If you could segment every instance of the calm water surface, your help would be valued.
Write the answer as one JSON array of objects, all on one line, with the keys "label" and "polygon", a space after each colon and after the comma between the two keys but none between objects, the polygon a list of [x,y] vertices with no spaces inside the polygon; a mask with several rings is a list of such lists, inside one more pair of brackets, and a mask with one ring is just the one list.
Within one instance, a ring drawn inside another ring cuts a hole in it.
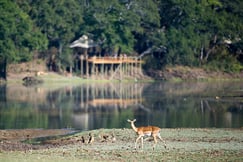
[{"label": "calm water surface", "polygon": [[184,127],[197,128],[206,127],[229,128],[239,128],[243,126],[243,83],[239,82],[209,82],[172,83],[165,82],[161,83],[104,83],[82,84],[77,86],[71,85],[42,85],[38,87],[27,87],[20,85],[0,85],[0,129],[40,128],[71,128],[83,130],[87,130],[103,128],[130,128],[129,124],[125,119],[137,119],[136,125],[156,125],[165,128],[175,128]]}]

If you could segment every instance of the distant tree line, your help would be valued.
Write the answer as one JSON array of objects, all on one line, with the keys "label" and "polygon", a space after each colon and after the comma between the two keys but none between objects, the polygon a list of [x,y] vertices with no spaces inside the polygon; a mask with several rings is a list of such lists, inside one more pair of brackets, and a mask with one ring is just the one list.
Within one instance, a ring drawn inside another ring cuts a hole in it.
[{"label": "distant tree line", "polygon": [[69,47],[70,43],[85,34],[96,41],[102,41],[101,48],[108,53],[120,50],[128,55],[136,53],[146,61],[144,68],[145,70],[152,69],[162,70],[165,65],[183,65],[195,67],[204,67],[213,70],[222,70],[230,72],[240,72],[243,68],[243,9],[243,0],[188,0],[184,1],[178,0],[17,0],[13,1],[9,0],[0,0],[0,8],[1,12],[0,17],[0,75],[5,78],[4,70],[8,63],[29,61],[37,55],[42,57],[56,65],[56,70],[69,65],[73,63],[72,51]]}]

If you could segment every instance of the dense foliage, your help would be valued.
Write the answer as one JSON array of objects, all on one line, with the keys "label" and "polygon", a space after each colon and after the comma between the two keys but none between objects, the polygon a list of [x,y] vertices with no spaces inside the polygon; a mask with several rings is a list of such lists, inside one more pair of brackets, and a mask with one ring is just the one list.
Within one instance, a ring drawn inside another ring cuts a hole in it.
[{"label": "dense foliage", "polygon": [[34,53],[45,53],[44,58],[48,59],[54,56],[56,64],[72,64],[73,53],[69,47],[70,43],[84,34],[98,42],[102,42],[101,46],[103,50],[109,53],[120,51],[130,54],[138,53],[146,60],[145,69],[161,69],[166,65],[174,65],[201,66],[211,69],[216,69],[234,72],[242,70],[243,56],[243,42],[242,38],[243,34],[243,0],[188,0],[184,1],[178,0],[151,0],[147,1],[141,0],[70,0],[18,0],[14,1],[6,0],[0,0],[0,7],[1,11],[0,20],[0,63],[7,59],[9,63],[27,61],[34,57]]}]

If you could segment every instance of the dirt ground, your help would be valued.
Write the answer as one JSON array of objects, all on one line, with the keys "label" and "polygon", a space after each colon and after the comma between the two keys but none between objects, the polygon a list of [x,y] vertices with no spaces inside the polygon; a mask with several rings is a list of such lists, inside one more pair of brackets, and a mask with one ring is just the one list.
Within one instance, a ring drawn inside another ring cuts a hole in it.
[{"label": "dirt ground", "polygon": [[27,142],[29,141],[33,140],[32,139],[48,137],[52,137],[52,136],[56,137],[64,135],[73,133],[74,131],[75,130],[61,129],[47,129],[49,130],[41,129],[18,129],[14,130],[0,130],[0,151],[24,151],[32,149],[42,149],[51,147],[55,147],[51,145],[33,145]]},{"label": "dirt ground", "polygon": [[40,159],[44,159],[44,161],[98,161],[243,161],[243,129],[169,129],[162,129],[161,134],[162,137],[166,142],[167,147],[165,149],[163,144],[160,140],[153,151],[153,140],[148,140],[144,142],[144,148],[134,148],[134,142],[137,136],[132,129],[125,128],[123,129],[101,129],[74,133],[73,130],[44,130],[40,129],[14,130],[0,130],[0,161],[39,161]]}]

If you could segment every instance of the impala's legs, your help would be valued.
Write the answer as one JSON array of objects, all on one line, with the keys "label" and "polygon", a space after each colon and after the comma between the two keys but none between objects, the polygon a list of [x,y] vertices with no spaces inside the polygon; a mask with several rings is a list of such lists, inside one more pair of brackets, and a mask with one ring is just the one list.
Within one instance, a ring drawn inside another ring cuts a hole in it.
[{"label": "impala's legs", "polygon": [[153,136],[154,142],[155,142],[153,146],[153,151],[157,143],[157,139],[156,136],[158,135],[154,134],[151,136]]},{"label": "impala's legs", "polygon": [[141,138],[141,147],[143,150],[143,135]]},{"label": "impala's legs", "polygon": [[140,138],[142,139],[141,139],[142,145],[143,147],[143,140],[142,136],[143,137],[142,135],[139,135],[135,142],[135,148],[136,150],[137,143]]},{"label": "impala's legs", "polygon": [[163,141],[164,145],[165,149],[166,148],[166,144],[165,140],[161,138],[160,134],[158,133],[157,135],[160,140]]}]

